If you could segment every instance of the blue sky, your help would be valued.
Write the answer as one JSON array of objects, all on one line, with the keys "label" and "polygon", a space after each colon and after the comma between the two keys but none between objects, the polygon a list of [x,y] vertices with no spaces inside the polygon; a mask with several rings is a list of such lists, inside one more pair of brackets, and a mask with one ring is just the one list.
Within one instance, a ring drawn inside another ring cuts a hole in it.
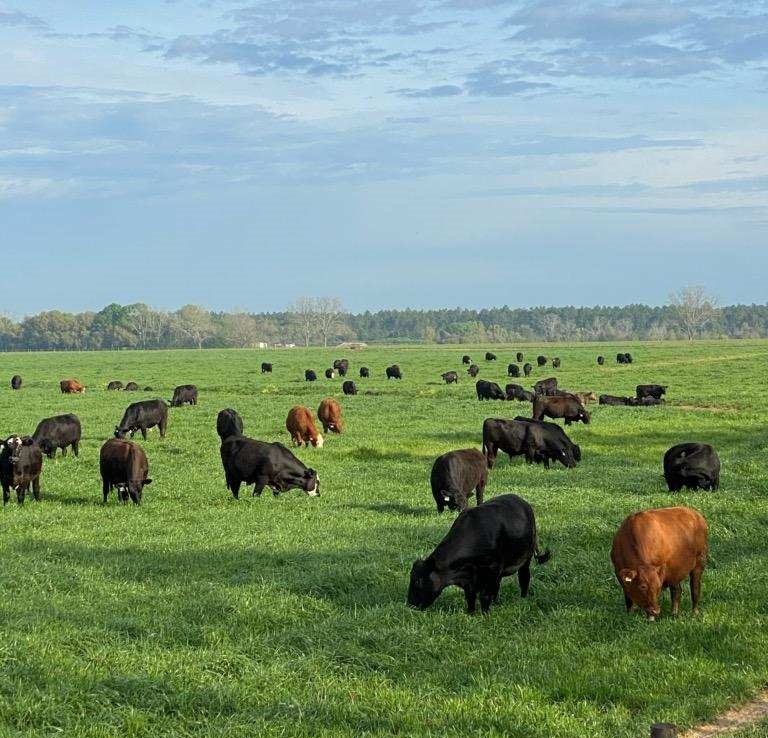
[{"label": "blue sky", "polygon": [[664,303],[670,291],[688,283],[704,284],[725,303],[767,301],[768,251],[768,0],[602,0],[167,0],[99,1],[0,0],[0,311],[17,316],[47,308],[92,309],[116,300],[172,309],[190,301],[218,309],[279,310],[302,294],[336,294],[353,310],[386,307]]}]

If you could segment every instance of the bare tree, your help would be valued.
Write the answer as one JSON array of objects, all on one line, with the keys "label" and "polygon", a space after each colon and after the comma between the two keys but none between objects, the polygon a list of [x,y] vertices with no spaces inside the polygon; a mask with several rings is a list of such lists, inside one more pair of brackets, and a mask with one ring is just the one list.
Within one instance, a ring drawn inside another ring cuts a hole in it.
[{"label": "bare tree", "polygon": [[222,320],[223,336],[227,343],[230,345],[242,348],[252,347],[259,339],[259,326],[255,318],[244,311],[239,311],[234,313],[225,315]]},{"label": "bare tree", "polygon": [[317,316],[317,310],[316,299],[309,297],[300,297],[295,303],[288,307],[287,312],[291,315],[291,320],[304,341],[305,346],[309,346],[311,338],[315,331]]},{"label": "bare tree", "polygon": [[322,297],[315,300],[316,310],[316,319],[317,331],[323,339],[324,346],[328,347],[328,339],[332,332],[338,330],[343,307],[340,299],[333,297]]},{"label": "bare tree", "polygon": [[175,313],[176,323],[177,329],[184,335],[191,338],[200,350],[205,340],[213,335],[215,331],[215,327],[210,313],[199,306],[195,305],[186,305]]},{"label": "bare tree", "polygon": [[712,320],[717,313],[717,302],[715,298],[707,294],[703,286],[686,286],[678,292],[670,294],[670,305],[675,311],[682,327],[690,341],[700,333],[704,326]]}]

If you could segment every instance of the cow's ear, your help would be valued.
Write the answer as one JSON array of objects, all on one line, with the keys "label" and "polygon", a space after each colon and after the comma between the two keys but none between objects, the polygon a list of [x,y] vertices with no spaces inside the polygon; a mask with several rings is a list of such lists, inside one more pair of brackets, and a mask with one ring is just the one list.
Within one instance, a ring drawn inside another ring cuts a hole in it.
[{"label": "cow's ear", "polygon": [[148,478],[144,480],[143,485],[146,486],[152,483],[153,480],[150,478]]},{"label": "cow's ear", "polygon": [[34,439],[30,437],[24,437],[22,440],[22,445],[25,446],[30,446],[34,444]]},{"label": "cow's ear", "polygon": [[622,582],[627,583],[631,583],[636,578],[637,574],[636,570],[630,569],[620,569],[619,575]]}]

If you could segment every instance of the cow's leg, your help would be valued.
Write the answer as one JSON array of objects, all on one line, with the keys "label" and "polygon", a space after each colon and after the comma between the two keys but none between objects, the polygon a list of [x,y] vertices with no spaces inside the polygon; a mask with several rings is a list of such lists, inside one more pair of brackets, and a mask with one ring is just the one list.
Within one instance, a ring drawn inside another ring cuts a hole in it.
[{"label": "cow's leg", "polygon": [[[62,456],[65,457],[67,456],[67,447],[65,446],[61,448],[62,454]],[[55,448],[54,450],[54,456],[55,454]]]},{"label": "cow's leg", "polygon": [[498,598],[501,581],[501,567],[489,567],[478,572],[478,582],[479,586],[481,611],[485,614],[489,612],[491,603]]},{"label": "cow's leg", "polygon": [[79,440],[77,440],[72,443],[72,449],[75,456],[76,457],[80,456],[79,455]]},{"label": "cow's leg", "polygon": [[464,590],[468,614],[474,614],[476,610],[476,605],[477,593],[475,583],[471,582],[465,586]]},{"label": "cow's leg", "polygon": [[521,598],[526,598],[528,594],[531,576],[530,567],[530,559],[528,559],[520,568],[517,573],[521,594]]},{"label": "cow's leg", "polygon": [[635,610],[635,606],[629,595],[624,590],[624,595],[625,605],[627,613],[631,613]]},{"label": "cow's leg", "polygon": [[40,481],[40,477],[38,474],[32,481],[32,487],[34,499],[39,502],[41,498]]},{"label": "cow's leg", "polygon": [[467,509],[468,505],[467,496],[463,491],[458,491],[454,496],[455,506],[462,512]]},{"label": "cow's leg", "polygon": [[103,504],[106,504],[108,496],[111,486],[106,480],[103,480],[103,486],[102,484],[103,494]]},{"label": "cow's leg", "polygon": [[702,568],[696,568],[691,572],[690,577],[691,596],[692,598],[693,614],[695,615],[699,613],[699,604],[701,589]]},{"label": "cow's leg", "polygon": [[143,426],[142,426],[140,430],[141,430],[141,433],[144,440],[147,440],[147,428]]},{"label": "cow's leg", "polygon": [[252,496],[259,497],[261,496],[264,489],[267,484],[267,479],[263,477],[260,477],[255,480],[254,485]]},{"label": "cow's leg", "polygon": [[26,485],[20,485],[16,488],[17,498],[17,502],[19,505],[23,505],[25,500],[26,489]]},{"label": "cow's leg", "polygon": [[165,420],[158,424],[160,436],[161,439],[164,439],[166,434],[167,420],[166,422]]},{"label": "cow's leg", "polygon": [[679,583],[675,585],[670,585],[670,590],[672,605],[672,616],[677,616],[678,614],[681,600],[682,590],[682,585]]},{"label": "cow's leg", "polygon": [[481,479],[476,488],[476,503],[479,507],[483,502],[484,496],[484,491],[486,483],[486,478]]},{"label": "cow's leg", "polygon": [[9,502],[10,496],[10,490],[9,486],[5,483],[2,484],[3,494],[3,504],[5,505]]},{"label": "cow's leg", "polygon": [[239,493],[242,482],[238,479],[232,478],[228,478],[227,483],[228,488],[231,490],[232,494],[235,499],[239,499]]}]

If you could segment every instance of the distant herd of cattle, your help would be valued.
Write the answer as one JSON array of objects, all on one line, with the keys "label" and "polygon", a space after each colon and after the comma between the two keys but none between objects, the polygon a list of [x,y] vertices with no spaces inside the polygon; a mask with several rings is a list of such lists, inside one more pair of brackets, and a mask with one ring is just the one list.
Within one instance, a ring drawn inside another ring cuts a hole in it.
[{"label": "distant herd of cattle", "polygon": [[[413,564],[407,598],[409,605],[422,609],[431,605],[447,585],[463,588],[469,613],[475,611],[477,598],[484,613],[497,598],[502,578],[516,573],[523,598],[529,590],[531,562],[546,563],[551,552],[540,550],[533,509],[524,499],[508,493],[483,502],[484,490],[499,451],[548,468],[552,461],[573,469],[581,460],[581,451],[560,426],[543,418],[590,423],[585,405],[598,399],[593,392],[569,392],[558,388],[556,377],[536,381],[531,392],[516,384],[508,384],[503,392],[495,382],[480,380],[475,384],[479,400],[518,400],[532,403],[532,417],[486,418],[482,428],[482,450],[464,449],[447,452],[434,461],[430,478],[432,494],[439,514],[447,508],[460,513],[442,541],[428,557]],[[624,520],[614,540],[611,556],[628,612],[638,606],[653,620],[659,613],[659,597],[664,587],[671,590],[673,615],[679,610],[682,580],[689,577],[694,611],[698,608],[701,578],[707,555],[707,523],[701,515],[692,508],[676,507],[637,512]],[[221,440],[220,452],[227,487],[236,499],[243,484],[252,486],[256,497],[268,486],[275,494],[299,488],[311,497],[321,494],[318,473],[305,465],[285,445],[246,438],[242,419],[234,409],[224,409],[217,415],[217,432]],[[111,437],[99,451],[104,503],[114,488],[119,501],[140,504],[144,487],[151,483],[148,460],[142,446],[126,438],[157,426],[161,439],[166,436],[169,406],[197,405],[198,391],[194,385],[178,385],[169,404],[158,399],[130,403]],[[77,457],[82,433],[80,420],[72,413],[41,420],[32,436],[13,435],[0,444],[0,480],[5,505],[14,489],[20,505],[31,487],[35,500],[39,500],[43,455],[53,459],[58,448],[65,457],[69,447]],[[668,490],[691,489],[717,490],[721,463],[712,445],[684,442],[669,449],[662,460]],[[324,440],[309,409],[299,405],[289,411],[285,425],[294,445],[321,448]],[[667,387],[655,384],[638,384],[634,397],[599,396],[603,405],[654,405],[663,403]],[[325,433],[343,434],[342,408],[334,398],[325,398],[316,412]],[[60,381],[61,393],[82,394],[86,388],[75,378]],[[324,374],[329,378],[348,375],[349,360],[339,359]],[[139,386],[134,382],[111,381],[107,390],[137,391]],[[461,358],[473,378],[480,372],[467,354]],[[386,378],[403,379],[399,365],[385,369]],[[348,379],[343,385],[344,395],[357,394],[355,383]],[[441,374],[447,384],[458,382],[457,371]],[[633,363],[630,353],[619,353],[617,364]],[[20,390],[23,379],[16,374],[11,381],[12,390]],[[520,376],[518,364],[509,364],[508,376]],[[272,373],[272,363],[261,363],[261,373]],[[308,368],[304,379],[315,382],[317,374]],[[369,367],[359,367],[360,378],[370,377]],[[537,366],[547,366],[548,358],[538,355]],[[476,495],[476,508],[467,507],[470,496]],[[532,365],[525,363],[522,372],[528,377]],[[484,359],[495,362],[496,355],[488,351]],[[558,357],[552,359],[553,369],[562,365]]]}]

